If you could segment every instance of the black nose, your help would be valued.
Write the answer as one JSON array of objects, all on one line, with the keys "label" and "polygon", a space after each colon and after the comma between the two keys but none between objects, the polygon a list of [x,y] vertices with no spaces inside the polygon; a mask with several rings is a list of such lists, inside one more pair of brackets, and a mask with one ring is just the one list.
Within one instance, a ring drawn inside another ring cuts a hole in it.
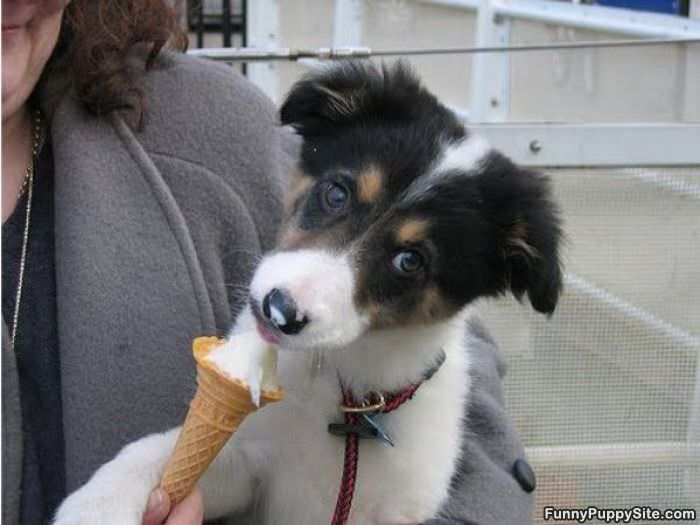
[{"label": "black nose", "polygon": [[263,299],[262,307],[263,313],[267,319],[281,331],[286,334],[291,335],[298,334],[304,327],[308,323],[308,319],[297,310],[296,304],[289,294],[281,290],[274,288]]}]

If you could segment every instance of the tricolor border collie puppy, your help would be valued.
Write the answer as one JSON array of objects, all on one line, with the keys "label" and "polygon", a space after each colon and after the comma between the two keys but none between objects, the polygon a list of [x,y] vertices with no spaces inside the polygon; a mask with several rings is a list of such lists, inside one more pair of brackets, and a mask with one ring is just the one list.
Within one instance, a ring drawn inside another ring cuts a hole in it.
[{"label": "tricolor border collie puppy", "polygon": [[[276,249],[262,260],[250,285],[250,304],[238,320],[236,330],[254,329],[280,345],[280,379],[287,392],[285,401],[267,407],[245,421],[202,480],[207,517],[254,512],[252,523],[306,525],[337,523],[400,525],[421,523],[437,516],[449,493],[451,481],[458,474],[463,438],[469,433],[470,347],[467,325],[471,305],[478,299],[511,292],[520,299],[525,294],[536,311],[551,314],[562,289],[558,248],[562,230],[547,177],[519,167],[466,130],[460,121],[427,91],[404,63],[378,68],[367,63],[346,62],[296,83],[281,110],[281,123],[292,126],[302,138],[301,156],[286,198],[287,217]],[[127,447],[60,507],[57,524],[100,523],[139,524],[148,494],[156,485],[177,436],[177,430],[147,437]]]}]

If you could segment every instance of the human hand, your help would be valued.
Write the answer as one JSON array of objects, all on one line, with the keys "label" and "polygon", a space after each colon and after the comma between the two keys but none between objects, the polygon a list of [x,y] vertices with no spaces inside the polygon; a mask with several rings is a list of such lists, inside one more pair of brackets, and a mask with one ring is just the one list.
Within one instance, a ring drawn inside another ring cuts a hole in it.
[{"label": "human hand", "polygon": [[142,525],[200,525],[203,523],[204,511],[203,500],[201,490],[196,486],[192,493],[186,497],[183,501],[171,508],[170,500],[166,492],[159,488],[155,489],[151,494],[149,498],[146,510],[143,517]]}]

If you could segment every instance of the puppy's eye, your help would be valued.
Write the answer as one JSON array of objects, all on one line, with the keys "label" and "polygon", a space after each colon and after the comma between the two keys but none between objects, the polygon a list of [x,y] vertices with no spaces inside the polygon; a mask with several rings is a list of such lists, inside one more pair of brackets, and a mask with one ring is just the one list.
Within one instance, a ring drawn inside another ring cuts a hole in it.
[{"label": "puppy's eye", "polygon": [[411,274],[416,272],[423,268],[425,264],[424,258],[419,251],[412,249],[408,249],[402,251],[395,255],[392,261],[393,268],[403,274]]},{"label": "puppy's eye", "polygon": [[338,183],[328,183],[323,187],[321,198],[324,208],[331,213],[337,213],[344,210],[349,200],[349,192],[344,186]]}]

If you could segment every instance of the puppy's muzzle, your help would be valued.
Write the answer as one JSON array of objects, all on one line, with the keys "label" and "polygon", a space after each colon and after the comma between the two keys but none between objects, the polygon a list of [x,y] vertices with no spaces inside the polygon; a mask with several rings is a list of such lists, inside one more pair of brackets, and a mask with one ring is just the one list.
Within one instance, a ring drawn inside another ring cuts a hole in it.
[{"label": "puppy's muzzle", "polygon": [[262,304],[262,311],[265,318],[283,333],[289,335],[294,335],[299,333],[308,323],[308,319],[303,313],[299,311],[295,301],[288,293],[283,290],[273,288],[264,298]]}]

